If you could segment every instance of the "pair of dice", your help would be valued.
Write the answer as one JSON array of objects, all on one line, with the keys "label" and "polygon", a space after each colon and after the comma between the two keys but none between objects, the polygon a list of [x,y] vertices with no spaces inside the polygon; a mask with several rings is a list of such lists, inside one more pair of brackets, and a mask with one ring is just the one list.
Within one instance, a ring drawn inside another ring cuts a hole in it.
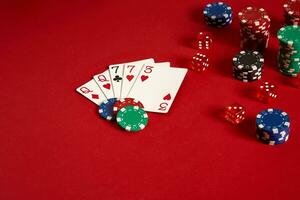
[{"label": "pair of dice", "polygon": [[[263,82],[265,83],[261,84],[256,92],[256,97],[261,101],[265,103],[269,103],[273,101],[277,98],[277,88],[274,84],[267,82]],[[232,105],[231,105],[226,108],[225,115],[225,119],[234,124],[238,124],[244,120],[245,119],[245,115],[246,113],[244,107],[241,105],[236,103]]]},{"label": "pair of dice", "polygon": [[209,66],[209,54],[212,42],[211,34],[208,32],[199,32],[196,39],[197,39],[196,43],[195,45],[199,52],[197,54],[193,56],[192,61],[190,67],[190,69],[200,72],[202,72],[206,70]]}]

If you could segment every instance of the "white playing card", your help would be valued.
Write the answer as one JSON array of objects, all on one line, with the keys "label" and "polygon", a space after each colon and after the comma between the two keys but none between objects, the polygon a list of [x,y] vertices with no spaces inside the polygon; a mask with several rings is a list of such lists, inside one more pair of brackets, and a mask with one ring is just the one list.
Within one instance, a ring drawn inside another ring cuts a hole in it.
[{"label": "white playing card", "polygon": [[[128,63],[124,65],[124,73],[122,85],[121,98],[125,98],[129,96],[128,95],[136,80],[136,79],[141,71],[143,66],[146,65],[152,65],[155,63],[151,61],[148,62],[140,62]],[[170,67],[170,63],[168,62],[163,62],[165,63],[160,63],[159,66],[164,67]]]},{"label": "white playing card", "polygon": [[109,75],[109,70],[107,70],[102,73],[98,74],[93,77],[95,81],[104,94],[107,99],[112,98],[114,98],[113,88],[111,84],[110,73]]},{"label": "white playing card", "polygon": [[181,68],[161,68],[154,65],[152,66],[144,66],[140,74],[137,79],[135,84],[129,94],[129,97],[135,98],[143,103],[145,110],[150,112],[167,113],[169,110],[174,100],[180,86],[187,72],[187,69]]},{"label": "white playing card", "polygon": [[120,98],[121,96],[121,91],[123,78],[124,64],[119,64],[115,65],[110,65],[109,68],[110,77],[112,85],[114,97],[116,98]]},{"label": "white playing card", "polygon": [[76,91],[78,92],[96,104],[99,105],[105,100],[106,100],[106,98],[94,80],[93,79],[83,85],[77,88]]}]

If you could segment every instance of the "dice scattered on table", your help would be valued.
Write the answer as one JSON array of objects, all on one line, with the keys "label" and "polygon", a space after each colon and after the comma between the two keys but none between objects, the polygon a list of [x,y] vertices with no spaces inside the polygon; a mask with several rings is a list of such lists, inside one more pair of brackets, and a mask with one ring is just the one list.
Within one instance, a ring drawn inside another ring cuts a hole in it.
[{"label": "dice scattered on table", "polygon": [[203,50],[201,49],[208,50],[209,50],[212,43],[212,41],[211,34],[208,32],[199,32],[196,39],[197,39],[197,44],[196,44],[198,49]]},{"label": "dice scattered on table", "polygon": [[246,113],[244,107],[239,104],[235,103],[226,108],[225,115],[225,119],[230,122],[234,124],[238,124],[244,120],[245,119],[245,115]]},{"label": "dice scattered on table", "polygon": [[205,71],[209,66],[209,60],[208,56],[202,53],[197,53],[194,57],[193,55],[192,61],[190,67],[191,69],[196,71],[201,72]]},{"label": "dice scattered on table", "polygon": [[261,85],[260,85],[257,91],[257,98],[262,102],[266,103],[270,103],[274,101],[277,97],[277,88],[274,84],[267,82],[265,82]]}]

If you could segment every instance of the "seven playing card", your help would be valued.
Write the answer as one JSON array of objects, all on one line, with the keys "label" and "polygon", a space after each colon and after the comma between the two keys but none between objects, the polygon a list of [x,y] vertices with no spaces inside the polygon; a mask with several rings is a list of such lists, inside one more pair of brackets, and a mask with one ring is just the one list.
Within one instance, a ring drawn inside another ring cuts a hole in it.
[{"label": "seven playing card", "polygon": [[129,94],[130,97],[138,100],[142,102],[145,110],[150,112],[167,113],[169,110],[174,100],[180,86],[187,72],[187,69],[181,68],[165,68],[154,65],[152,66],[144,66],[135,84]]},{"label": "seven playing card", "polygon": [[120,64],[116,65],[110,65],[109,68],[110,77],[113,89],[114,97],[116,98],[120,98],[121,96],[121,91],[123,78],[124,64]]},{"label": "seven playing card", "polygon": [[105,100],[106,100],[106,98],[94,80],[93,79],[83,85],[77,88],[76,91],[78,92],[96,104],[99,105]]}]

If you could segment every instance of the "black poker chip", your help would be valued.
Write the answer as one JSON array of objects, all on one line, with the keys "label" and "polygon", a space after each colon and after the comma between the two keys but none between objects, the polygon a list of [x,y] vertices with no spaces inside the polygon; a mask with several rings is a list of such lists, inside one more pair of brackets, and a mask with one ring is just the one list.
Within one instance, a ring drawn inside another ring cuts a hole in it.
[{"label": "black poker chip", "polygon": [[241,51],[233,57],[233,75],[235,79],[245,82],[249,82],[258,80],[261,78],[262,74],[263,67],[264,61],[263,55],[256,51]]}]

